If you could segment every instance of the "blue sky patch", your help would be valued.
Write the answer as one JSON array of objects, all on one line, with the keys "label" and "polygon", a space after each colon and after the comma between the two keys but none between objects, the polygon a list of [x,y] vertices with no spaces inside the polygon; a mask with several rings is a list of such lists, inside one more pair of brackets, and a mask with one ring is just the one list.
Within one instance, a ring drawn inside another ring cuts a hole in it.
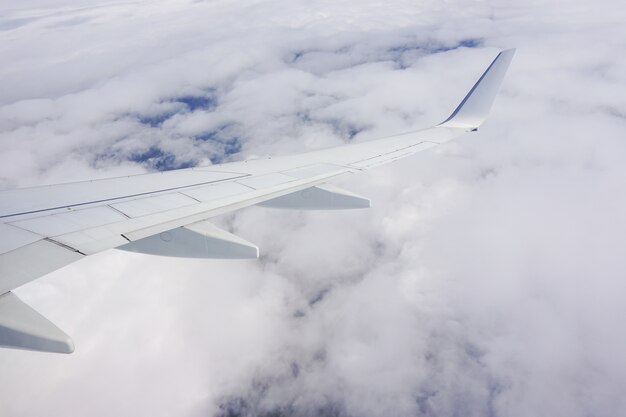
[{"label": "blue sky patch", "polygon": [[479,39],[468,38],[460,41],[454,44],[450,45],[430,41],[414,43],[409,43],[393,47],[388,49],[387,52],[391,55],[391,59],[398,64],[400,69],[405,69],[411,66],[418,57],[436,53],[445,52],[463,47],[470,48],[474,48],[480,46],[483,42]]},{"label": "blue sky patch", "polygon": [[478,47],[482,45],[482,39],[468,38],[470,39],[465,39],[460,41],[455,44],[451,45],[440,45],[436,47],[433,47],[430,49],[432,53],[444,52],[456,49],[463,47],[468,48],[474,48]]},{"label": "blue sky patch", "polygon": [[169,152],[165,152],[161,149],[155,146],[151,146],[148,150],[142,152],[131,154],[128,159],[134,162],[140,163],[145,166],[153,170],[162,171],[177,169],[190,168],[197,164],[193,161],[178,161],[175,155]]},{"label": "blue sky patch", "polygon": [[138,116],[139,122],[145,125],[155,128],[159,127],[167,120],[177,113],[160,113],[162,114],[150,115],[142,115]]},{"label": "blue sky patch", "polygon": [[176,111],[165,111],[160,113],[150,114],[142,114],[134,115],[140,123],[155,128],[160,127],[164,122],[178,113],[185,112],[193,112],[197,110],[214,110],[217,106],[218,102],[213,90],[209,90],[206,95],[186,95],[165,100],[161,103],[180,103],[185,106]]},{"label": "blue sky patch", "polygon": [[367,126],[358,126],[355,124],[342,120],[326,120],[322,122],[329,124],[332,127],[334,132],[341,137],[351,141],[355,136],[364,131],[367,130]]},{"label": "blue sky patch", "polygon": [[192,96],[192,95],[178,97],[173,99],[172,101],[182,103],[186,105],[189,111],[204,110],[209,110],[214,109],[217,105],[217,99],[214,94],[210,92],[209,94],[205,95]]},{"label": "blue sky patch", "polygon": [[217,155],[210,156],[211,162],[215,164],[220,163],[228,156],[241,152],[242,146],[240,138],[236,133],[236,125],[232,123],[227,123],[213,130],[202,133],[193,137],[196,141],[212,142],[219,146],[222,152]]}]

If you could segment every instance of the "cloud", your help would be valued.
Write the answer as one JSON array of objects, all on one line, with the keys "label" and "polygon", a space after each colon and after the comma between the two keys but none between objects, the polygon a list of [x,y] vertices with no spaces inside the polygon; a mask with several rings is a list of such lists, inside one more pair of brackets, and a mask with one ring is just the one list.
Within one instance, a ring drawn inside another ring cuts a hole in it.
[{"label": "cloud", "polygon": [[426,153],[334,183],[372,198],[373,209],[353,212],[290,212],[251,208],[217,218],[215,222],[262,247],[259,262],[178,260],[111,251],[99,254],[20,288],[18,294],[74,337],[78,350],[68,357],[7,350],[0,351],[0,415],[170,415],[203,416],[299,415],[352,416],[410,415],[437,416],[617,415],[625,407],[622,387],[626,385],[626,338],[620,330],[624,307],[624,180],[624,68],[623,13],[608,0],[591,10],[583,1],[482,4],[460,0],[448,3],[397,1],[389,2],[169,2],[95,4],[33,1],[5,9],[1,22],[0,184],[9,187],[101,177],[235,160],[255,155],[282,154],[370,139],[443,121],[499,48],[515,46],[519,49],[489,121],[477,133]]}]

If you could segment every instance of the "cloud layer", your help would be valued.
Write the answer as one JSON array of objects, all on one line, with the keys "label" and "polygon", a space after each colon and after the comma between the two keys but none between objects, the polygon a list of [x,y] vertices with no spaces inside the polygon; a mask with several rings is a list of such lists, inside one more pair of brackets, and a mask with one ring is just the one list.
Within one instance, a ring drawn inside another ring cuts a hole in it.
[{"label": "cloud layer", "polygon": [[9,187],[101,177],[235,160],[255,155],[282,154],[377,137],[427,126],[444,119],[501,47],[519,48],[490,119],[476,135],[365,174],[337,180],[337,184],[373,198],[372,210],[340,213],[303,213],[250,208],[214,220],[261,247],[263,257],[257,262],[175,260],[111,251],[90,258],[18,289],[19,295],[73,336],[78,350],[68,357],[7,350],[0,351],[0,414],[10,416],[70,415],[233,416],[271,415],[330,416],[616,416],[625,408],[622,388],[626,385],[626,337],[622,331],[626,234],[625,222],[626,98],[625,12],[608,0],[592,8],[585,1],[481,3],[458,1],[329,2],[251,1],[101,3],[35,0],[2,7],[0,22],[0,186]]}]

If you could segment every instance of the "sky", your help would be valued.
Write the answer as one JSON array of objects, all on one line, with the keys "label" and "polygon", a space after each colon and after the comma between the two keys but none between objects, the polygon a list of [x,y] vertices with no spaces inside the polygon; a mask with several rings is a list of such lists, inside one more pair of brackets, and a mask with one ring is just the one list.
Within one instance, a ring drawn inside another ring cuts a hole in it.
[{"label": "sky", "polygon": [[444,120],[501,48],[518,49],[489,119],[477,133],[389,165],[332,182],[372,199],[372,209],[340,212],[298,212],[252,207],[212,219],[215,223],[260,246],[261,258],[255,261],[184,260],[113,251],[97,254],[17,289],[15,293],[73,337],[77,350],[69,356],[11,350],[0,350],[0,416],[364,416],[526,416],[611,417],[624,414],[626,378],[626,302],[626,220],[626,8],[614,0],[496,1],[253,0],[96,2],[89,0],[0,0],[0,189],[214,164],[258,156],[288,154],[424,128]]}]

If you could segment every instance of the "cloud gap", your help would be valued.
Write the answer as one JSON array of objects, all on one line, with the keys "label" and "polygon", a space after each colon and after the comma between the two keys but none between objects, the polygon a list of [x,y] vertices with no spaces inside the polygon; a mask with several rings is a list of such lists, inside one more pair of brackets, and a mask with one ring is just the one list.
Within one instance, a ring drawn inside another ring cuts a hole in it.
[{"label": "cloud gap", "polygon": [[203,94],[192,94],[182,95],[162,100],[157,104],[161,107],[155,111],[143,113],[138,112],[129,114],[126,116],[136,118],[140,123],[153,128],[158,128],[162,126],[164,122],[179,114],[192,113],[198,111],[215,111],[219,104],[216,93],[214,89],[209,89]]},{"label": "cloud gap", "polygon": [[332,288],[331,287],[327,287],[322,289],[317,292],[309,299],[308,303],[309,307],[313,307],[317,304],[323,301],[327,295],[331,292]]},{"label": "cloud gap", "polygon": [[405,39],[395,45],[370,43],[366,40],[353,41],[349,44],[334,48],[302,48],[288,54],[284,60],[287,65],[294,66],[299,69],[319,74],[340,70],[344,70],[364,64],[377,62],[392,61],[396,63],[399,69],[406,69],[412,66],[417,59],[427,55],[445,52],[461,48],[476,48],[482,46],[483,40],[479,38],[467,38],[451,44],[430,38],[422,41],[411,39]]},{"label": "cloud gap", "polygon": [[344,405],[338,402],[329,399],[325,399],[323,404],[299,404],[298,398],[295,398],[290,401],[283,404],[270,404],[269,408],[264,402],[268,402],[266,398],[267,393],[262,391],[252,394],[248,397],[232,397],[224,399],[219,403],[219,410],[213,417],[321,417],[348,417]]},{"label": "cloud gap", "polygon": [[174,153],[167,152],[156,146],[152,146],[143,152],[132,153],[128,158],[128,160],[141,164],[151,170],[162,171],[166,171],[176,169],[190,168],[196,165],[196,161],[179,161]]},{"label": "cloud gap", "polygon": [[193,136],[194,141],[203,142],[211,142],[220,150],[210,157],[211,162],[214,164],[220,163],[230,156],[241,152],[242,148],[242,139],[236,134],[240,127],[234,123],[226,123],[210,131],[204,132]]},{"label": "cloud gap", "polygon": [[152,128],[157,128],[161,127],[163,123],[172,117],[177,113],[175,112],[167,112],[165,113],[161,113],[153,115],[142,115],[136,116],[138,121],[142,124],[148,126]]},{"label": "cloud gap", "polygon": [[389,54],[389,58],[397,64],[399,69],[406,69],[412,66],[416,60],[424,56],[439,53],[446,52],[461,48],[476,48],[482,45],[482,40],[475,38],[469,38],[456,42],[455,44],[449,45],[436,40],[431,39],[423,42],[409,42],[388,48],[386,52]]},{"label": "cloud gap", "polygon": [[[335,134],[339,136],[347,141],[351,141],[359,134],[366,131],[372,127],[360,125],[344,120],[339,119],[325,120],[323,119],[318,121],[320,123],[326,124],[330,126]],[[312,120],[314,123],[315,119]]]},{"label": "cloud gap", "polygon": [[206,95],[186,95],[178,97],[171,99],[171,101],[180,103],[184,104],[189,111],[193,112],[197,110],[208,110],[206,111],[214,110],[218,105],[217,95],[216,97],[214,90],[208,90]]}]

